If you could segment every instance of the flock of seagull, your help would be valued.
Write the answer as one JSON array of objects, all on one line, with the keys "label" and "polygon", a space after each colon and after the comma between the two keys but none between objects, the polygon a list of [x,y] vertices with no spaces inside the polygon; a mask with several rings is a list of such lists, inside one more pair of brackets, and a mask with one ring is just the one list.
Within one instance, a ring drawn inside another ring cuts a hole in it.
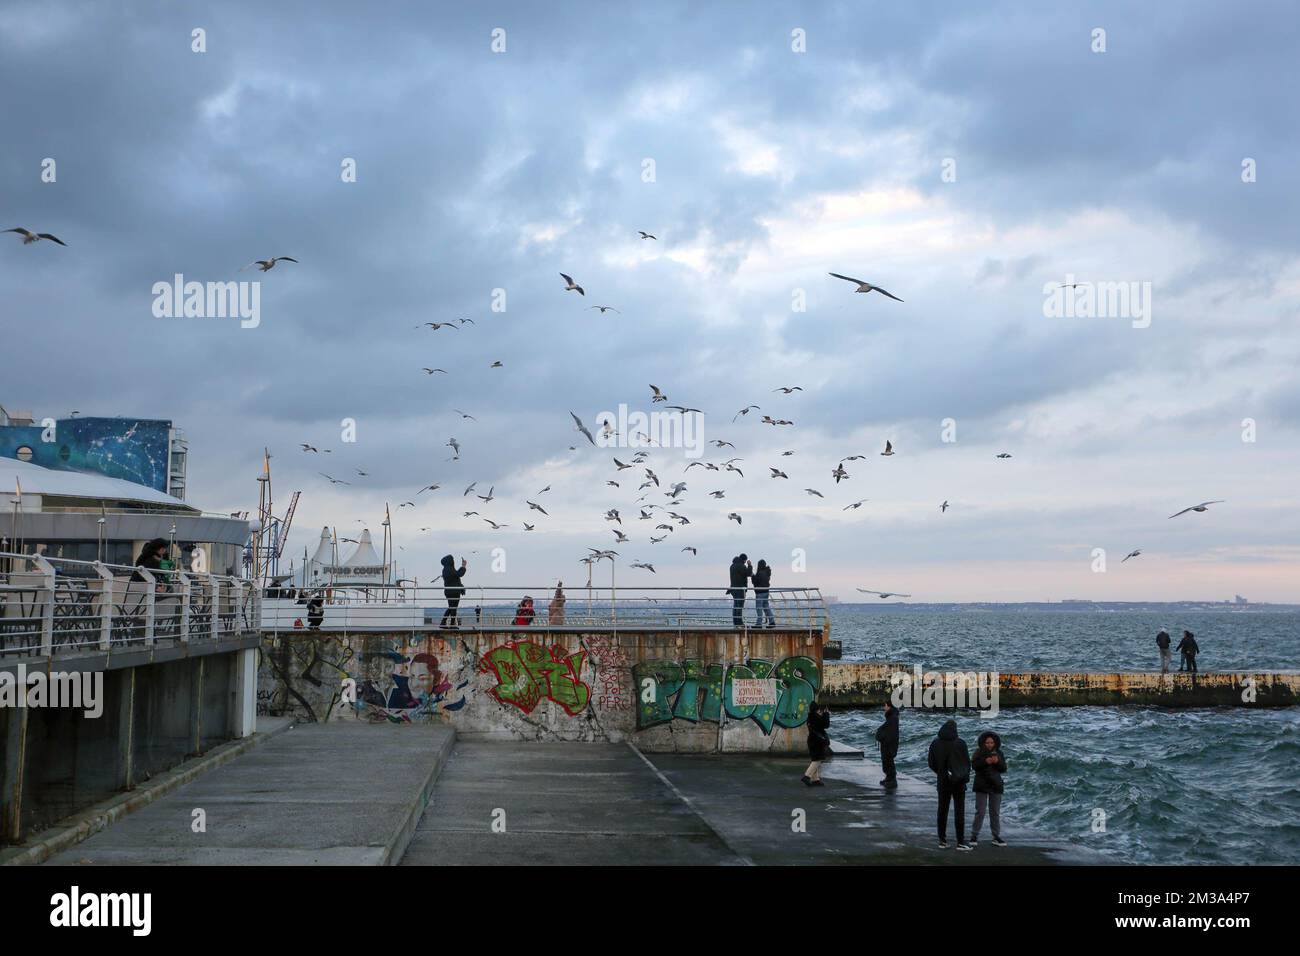
[{"label": "flock of seagull", "polygon": [[[638,512],[634,521],[658,521],[648,535],[649,544],[664,543],[672,533],[691,524],[691,519],[683,513],[688,485],[684,480],[673,482],[665,492],[659,476],[648,464],[650,453],[642,448],[623,461],[613,455],[615,474],[640,469],[642,473],[631,508]],[[708,472],[737,474],[743,480],[742,458],[732,457],[719,462],[693,461],[685,466],[684,475],[697,466]],[[633,541],[620,509],[612,506],[603,512],[603,521],[619,526],[609,528],[617,545]],[[65,247],[67,243],[50,233],[15,227],[0,232],[17,234],[24,246],[46,241]],[[827,275],[855,284],[855,293],[877,293],[900,303],[905,300],[866,280],[832,272]],[[650,402],[682,414],[705,414],[699,407],[666,404],[668,397],[659,386],[650,384]],[[456,330],[477,324],[470,317],[453,320],[424,322],[415,329]],[[851,477],[844,464],[868,458],[863,454],[852,454],[840,459],[830,473],[836,485]],[[277,256],[251,262],[238,271],[255,267],[264,274],[281,262],[299,263],[294,257]],[[617,557],[620,553],[608,548],[590,548],[580,562],[588,565]],[[593,446],[598,445],[592,431],[575,412],[568,412],[577,431]],[[1190,513],[1204,513],[1223,498],[1195,504],[1168,516],[1172,519]],[[478,517],[495,531],[512,527],[470,509],[462,513],[465,518]],[[586,290],[568,274],[560,272],[564,292],[574,292],[585,298]],[[760,423],[775,427],[794,427],[794,421],[763,414]],[[730,421],[734,424],[762,407],[752,403],[738,410]],[[860,588],[856,590],[883,598],[912,596],[904,593]],[[608,420],[596,423],[604,440],[619,436]],[[332,454],[332,450],[304,442],[299,445],[304,454]],[[453,436],[444,444],[453,450],[449,462],[460,460],[461,443]],[[801,385],[775,387],[772,391],[786,397],[805,390]],[[530,499],[524,499],[530,513],[550,517],[544,506]],[[768,465],[770,480],[789,480],[789,474],[781,468]],[[438,491],[442,486],[435,482],[419,487],[414,496]],[[353,482],[319,472],[332,485],[352,486]],[[844,504],[841,511],[857,510],[870,499],[861,499]],[[637,560],[629,566],[656,573],[652,562]],[[712,500],[724,500],[729,489],[715,489],[706,494]],[[539,518],[520,522],[524,532],[535,532]],[[448,374],[447,369],[423,366],[421,370],[425,375]],[[826,501],[826,495],[814,487],[804,487],[804,493]],[[588,309],[621,314],[620,310],[608,305],[591,305]],[[880,457],[892,457],[896,454],[891,440],[887,440]],[[743,525],[743,516],[735,510],[726,512],[726,519]],[[710,443],[719,449],[736,447],[732,442],[714,438]],[[493,484],[486,495],[475,495],[485,505],[495,500]],[[465,421],[478,422],[476,417],[459,409],[451,409]],[[657,236],[638,229],[640,240],[659,241]],[[624,482],[610,477],[605,485],[620,490]],[[656,491],[669,501],[669,505],[649,500]],[[1139,557],[1143,551],[1134,548],[1120,563]],[[475,480],[464,489],[461,497],[468,497],[478,485]],[[680,552],[699,554],[696,546],[684,545]],[[629,441],[637,437],[653,445],[649,435],[624,436]],[[552,489],[549,484],[532,496],[538,498]],[[367,471],[356,467],[356,478],[368,477]],[[1012,459],[1010,452],[997,453],[996,459]],[[951,507],[946,499],[939,505],[942,514]],[[491,362],[489,369],[504,368],[500,360]],[[398,507],[416,507],[416,501],[404,501]],[[794,456],[794,451],[784,451],[782,457]]]}]

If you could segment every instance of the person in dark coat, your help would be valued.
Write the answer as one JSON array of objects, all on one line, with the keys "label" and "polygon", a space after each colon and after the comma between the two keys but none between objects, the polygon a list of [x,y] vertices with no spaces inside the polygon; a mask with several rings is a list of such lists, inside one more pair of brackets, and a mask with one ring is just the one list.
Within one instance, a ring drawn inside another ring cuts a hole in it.
[{"label": "person in dark coat", "polygon": [[936,783],[938,794],[938,820],[939,849],[949,848],[946,837],[949,802],[954,806],[957,849],[968,851],[973,848],[965,841],[964,809],[965,791],[969,779],[971,766],[969,753],[966,743],[958,736],[956,721],[950,719],[944,723],[935,740],[931,743],[928,754],[928,765],[936,774]]},{"label": "person in dark coat", "polygon": [[[1192,673],[1197,673],[1196,656],[1199,651],[1199,647],[1191,631],[1184,630],[1182,638],[1176,649],[1181,652],[1183,665]],[[1181,665],[1180,671],[1185,668]]]},{"label": "person in dark coat", "polygon": [[1003,847],[1007,845],[1001,836],[1000,821],[1000,807],[1004,786],[1002,777],[1008,767],[1001,749],[1000,736],[992,731],[985,731],[978,737],[976,753],[972,760],[974,775],[973,789],[975,793],[976,809],[972,825],[971,846],[976,845],[987,807],[994,846]]},{"label": "person in dark coat", "polygon": [[467,569],[467,563],[463,557],[458,571],[455,566],[454,556],[448,554],[441,559],[442,571],[442,577],[444,584],[444,596],[447,602],[447,606],[441,619],[440,626],[446,628],[458,628],[458,608],[461,598],[465,592],[462,581]]},{"label": "person in dark coat", "polygon": [[1171,640],[1167,630],[1162,628],[1158,633],[1156,637],[1156,641],[1159,652],[1161,665],[1161,674],[1168,674],[1169,666],[1171,659]]},{"label": "person in dark coat", "polygon": [[770,607],[769,588],[772,570],[765,560],[760,559],[752,577],[755,594],[756,618],[756,627],[763,627],[765,614],[767,622],[766,627],[775,627],[775,621]]},{"label": "person in dark coat", "polygon": [[318,592],[309,598],[306,603],[309,628],[318,631],[324,619],[324,612],[323,607],[324,603],[322,595]]},{"label": "person in dark coat", "polygon": [[830,721],[830,709],[824,705],[813,704],[807,720],[808,740],[808,748],[811,762],[801,779],[804,784],[810,786],[825,786],[819,775],[821,764],[831,756],[830,738],[828,732]]},{"label": "person in dark coat", "polygon": [[730,585],[728,592],[733,599],[733,625],[740,628],[743,624],[743,611],[746,592],[749,580],[752,576],[752,566],[749,561],[746,554],[742,553],[734,558],[729,569],[729,581]]},{"label": "person in dark coat", "polygon": [[[166,539],[156,538],[149,541],[143,546],[135,564],[136,568],[143,568],[151,572],[161,571],[164,557],[168,549],[168,543]],[[134,572],[131,579],[135,582],[142,582],[146,579],[138,572]]]},{"label": "person in dark coat", "polygon": [[879,783],[889,789],[897,788],[895,761],[899,746],[899,710],[890,701],[886,701],[884,710],[885,714],[884,721],[875,732],[875,739],[879,742],[882,768],[885,776]]}]

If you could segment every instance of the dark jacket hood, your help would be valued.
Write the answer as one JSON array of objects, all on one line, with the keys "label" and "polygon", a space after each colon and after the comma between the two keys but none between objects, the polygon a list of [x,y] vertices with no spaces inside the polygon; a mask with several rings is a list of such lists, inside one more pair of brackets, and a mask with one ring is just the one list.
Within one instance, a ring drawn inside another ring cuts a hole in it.
[{"label": "dark jacket hood", "polygon": [[952,741],[958,739],[957,726],[955,720],[950,719],[943,724],[938,734],[938,738],[942,740]]},{"label": "dark jacket hood", "polygon": [[990,731],[985,731],[980,734],[977,741],[977,752],[983,752],[986,739],[993,738],[995,745],[995,750],[1000,750],[1001,744],[1000,737],[997,733]]},{"label": "dark jacket hood", "polygon": [[441,564],[444,569],[450,569],[455,567],[455,561],[453,556],[449,554],[445,556],[441,559]]}]

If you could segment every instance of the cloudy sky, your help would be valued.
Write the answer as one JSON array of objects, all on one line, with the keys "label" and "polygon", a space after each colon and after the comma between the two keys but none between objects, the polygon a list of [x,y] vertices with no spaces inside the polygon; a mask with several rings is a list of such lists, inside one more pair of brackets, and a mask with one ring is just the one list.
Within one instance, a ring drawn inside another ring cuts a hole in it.
[{"label": "cloudy sky", "polygon": [[[713,586],[738,550],[775,565],[774,585],[815,586],[849,600],[855,586],[911,592],[918,600],[1225,599],[1300,601],[1300,339],[1297,335],[1300,135],[1293,80],[1300,21],[1286,3],[1183,3],[1174,18],[1134,4],[921,3],[389,4],[8,2],[0,7],[0,224],[56,233],[68,248],[0,236],[4,327],[0,403],[37,412],[171,417],[190,438],[189,500],[212,512],[255,508],[262,447],[271,449],[279,510],[302,489],[290,551],[313,546],[322,525],[375,529],[390,502],[403,570],[426,581],[446,551],[471,558],[471,583],[579,583],[586,547],[614,545],[605,509],[619,508],[630,536],[620,560],[654,562],[659,573],[620,568],[621,582]],[[708,462],[738,456],[744,476],[691,468],[684,448],[651,448],[648,463],[665,483],[688,481],[676,510],[692,520],[655,545],[636,508],[642,471],[614,472],[634,451],[591,447],[568,416],[651,409],[649,382],[703,415]],[[295,256],[261,278],[261,321],[153,316],[155,282],[254,280],[250,259]],[[1070,281],[1150,288],[1149,321],[1123,314],[1049,316],[1045,290]],[[905,300],[858,294],[828,271],[866,278]],[[471,481],[496,490],[490,505],[461,495]],[[1205,499],[1227,499],[1204,514],[1166,517]],[[434,331],[416,325],[464,317],[476,324]],[[836,486],[830,471],[850,454],[849,479]],[[585,298],[563,290],[561,270],[585,286]],[[506,573],[488,571],[496,547],[505,548]],[[42,182],[43,160],[55,159],[57,182]],[[341,441],[343,420],[356,420],[356,442]],[[471,509],[510,526],[495,533]]]}]

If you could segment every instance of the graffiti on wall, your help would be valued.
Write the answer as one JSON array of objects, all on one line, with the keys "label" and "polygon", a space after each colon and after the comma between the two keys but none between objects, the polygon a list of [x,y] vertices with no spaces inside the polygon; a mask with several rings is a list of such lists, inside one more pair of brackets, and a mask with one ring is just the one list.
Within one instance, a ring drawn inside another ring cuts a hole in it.
[{"label": "graffiti on wall", "polygon": [[[637,729],[644,729],[675,720],[721,722],[724,709],[727,717],[738,720],[751,719],[768,735],[773,727],[794,728],[804,724],[820,684],[820,675],[816,661],[806,656],[787,657],[777,664],[761,659],[749,659],[746,663],[727,666],[690,659],[680,662],[665,660],[640,662],[631,669],[637,693]],[[770,703],[751,703],[753,681],[770,681],[773,692]],[[737,686],[744,687],[744,693],[737,695]]]},{"label": "graffiti on wall", "polygon": [[[356,683],[356,698],[354,705],[360,716],[375,722],[409,723],[432,719],[439,711],[457,711],[466,705],[464,690],[470,681],[456,681],[436,656],[428,651],[403,646],[359,655],[359,662],[364,665],[374,662],[389,669],[385,676],[352,675]],[[364,672],[373,672],[373,667],[366,667]]]},{"label": "graffiti on wall", "polygon": [[571,716],[579,714],[586,708],[591,696],[591,689],[580,677],[586,653],[583,649],[569,654],[564,646],[557,644],[547,646],[529,641],[518,641],[505,644],[492,649],[482,656],[479,663],[479,671],[494,676],[498,684],[489,691],[499,702],[515,706],[530,715],[542,699],[550,699]]},{"label": "graffiti on wall", "polygon": [[586,640],[597,683],[597,705],[600,710],[623,711],[631,707],[631,690],[629,686],[630,662],[627,652],[618,645],[617,639],[609,636],[594,636]]}]

